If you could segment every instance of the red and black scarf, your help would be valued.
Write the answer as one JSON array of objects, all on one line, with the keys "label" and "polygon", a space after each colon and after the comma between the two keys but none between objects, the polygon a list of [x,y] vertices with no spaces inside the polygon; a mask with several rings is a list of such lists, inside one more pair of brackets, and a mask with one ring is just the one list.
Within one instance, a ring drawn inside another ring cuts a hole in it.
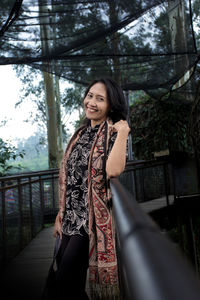
[{"label": "red and black scarf", "polygon": [[[105,168],[110,138],[112,134],[112,123],[110,119],[101,124],[99,128],[90,152],[88,168],[89,173],[88,178],[88,195],[89,217],[89,277],[91,294],[91,298],[104,300],[105,299],[119,299],[118,275],[116,251],[115,238],[115,229],[113,220],[112,209],[110,209],[111,195],[108,177],[107,179]],[[66,173],[67,160],[72,149],[81,134],[82,130],[80,128],[73,139],[69,144],[65,152],[61,165],[59,177],[59,202],[61,211],[65,211],[66,201],[66,191],[67,177]]]}]

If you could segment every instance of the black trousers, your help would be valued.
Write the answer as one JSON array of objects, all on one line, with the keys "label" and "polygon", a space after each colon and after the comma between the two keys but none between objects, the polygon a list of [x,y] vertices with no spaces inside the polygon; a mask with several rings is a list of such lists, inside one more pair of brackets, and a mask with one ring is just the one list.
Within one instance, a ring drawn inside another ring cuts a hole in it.
[{"label": "black trousers", "polygon": [[85,288],[87,273],[89,257],[89,241],[88,234],[81,228],[81,235],[76,235],[68,236],[63,234],[60,248],[57,257],[57,265],[58,267],[56,280],[57,282],[57,288],[58,296],[63,298],[59,299],[68,300],[74,299],[81,300],[87,300],[89,299],[85,291]]}]

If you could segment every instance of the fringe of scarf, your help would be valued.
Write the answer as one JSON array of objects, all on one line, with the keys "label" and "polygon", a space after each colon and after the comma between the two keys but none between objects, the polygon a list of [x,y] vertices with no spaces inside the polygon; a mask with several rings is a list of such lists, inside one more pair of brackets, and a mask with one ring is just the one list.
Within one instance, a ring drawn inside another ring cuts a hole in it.
[{"label": "fringe of scarf", "polygon": [[89,284],[90,290],[90,296],[89,294],[90,300],[122,300],[119,289],[118,285],[106,285],[102,286],[101,284],[95,283],[91,283]]}]

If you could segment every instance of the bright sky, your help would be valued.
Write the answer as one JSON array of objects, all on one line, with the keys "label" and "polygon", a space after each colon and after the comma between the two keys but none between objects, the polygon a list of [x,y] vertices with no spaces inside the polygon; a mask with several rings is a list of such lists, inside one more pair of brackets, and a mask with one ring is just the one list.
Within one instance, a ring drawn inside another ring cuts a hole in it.
[{"label": "bright sky", "polygon": [[[37,130],[37,124],[33,124],[24,122],[28,117],[30,112],[34,109],[33,105],[28,101],[15,108],[15,104],[20,100],[20,90],[22,86],[21,80],[17,78],[15,72],[9,64],[8,66],[0,66],[0,125],[3,120],[8,120],[5,126],[0,127],[0,136],[4,141],[8,140],[13,141],[17,138],[23,138],[25,139],[34,134]],[[66,121],[69,122],[75,118],[77,118],[77,114],[72,114],[70,118]]]},{"label": "bright sky", "polygon": [[20,92],[21,84],[20,80],[16,77],[15,72],[10,65],[8,66],[0,66],[0,122],[4,120],[8,120],[5,126],[0,127],[0,137],[4,140],[13,140],[17,138],[26,138],[33,134],[36,130],[38,126],[24,122],[32,108],[29,103],[25,103],[20,106],[21,107],[15,108],[16,101],[17,103],[20,98]]}]

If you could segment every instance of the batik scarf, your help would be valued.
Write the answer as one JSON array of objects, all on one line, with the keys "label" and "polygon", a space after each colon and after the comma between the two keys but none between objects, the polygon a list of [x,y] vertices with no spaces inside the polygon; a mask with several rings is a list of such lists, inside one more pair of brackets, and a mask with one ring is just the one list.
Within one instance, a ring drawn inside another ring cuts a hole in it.
[{"label": "batik scarf", "polygon": [[[105,299],[115,300],[119,299],[118,274],[115,239],[115,230],[111,206],[111,194],[109,186],[109,181],[106,175],[105,169],[109,143],[109,140],[112,134],[112,123],[110,119],[101,124],[99,128],[90,152],[88,168],[88,197],[89,219],[89,276],[91,296],[92,299],[107,300]],[[59,177],[59,192],[60,196],[59,201],[61,213],[65,211],[66,199],[66,195],[67,171],[66,173],[67,160],[72,149],[81,134],[82,130],[80,129],[76,134],[74,139],[69,144],[64,155],[61,165]]]}]

